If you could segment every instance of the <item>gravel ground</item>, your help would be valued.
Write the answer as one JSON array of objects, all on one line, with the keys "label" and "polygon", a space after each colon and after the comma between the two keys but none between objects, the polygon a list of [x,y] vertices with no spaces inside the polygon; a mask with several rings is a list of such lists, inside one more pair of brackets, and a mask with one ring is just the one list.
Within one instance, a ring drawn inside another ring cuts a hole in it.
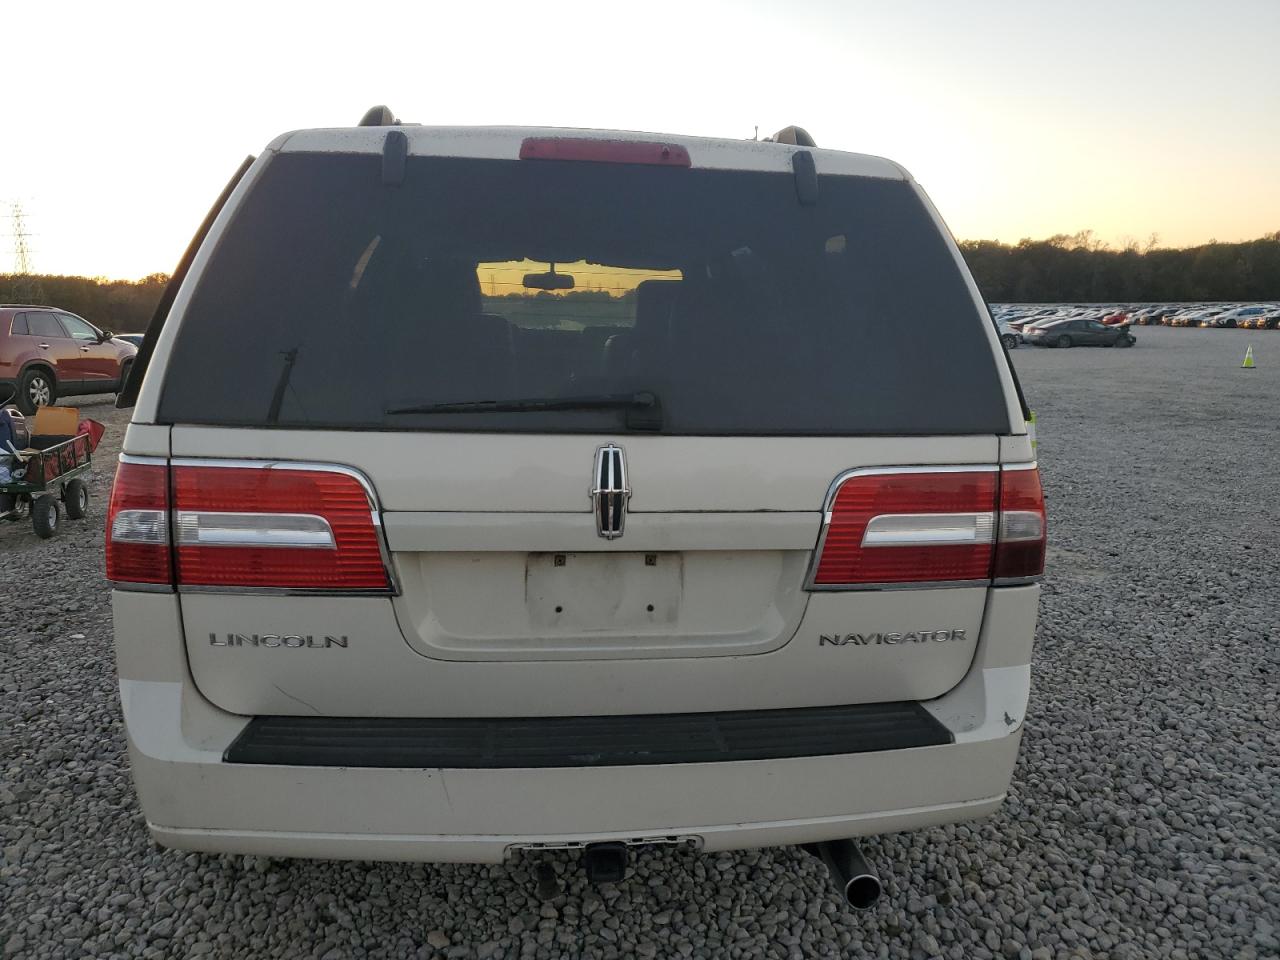
[{"label": "gravel ground", "polygon": [[[1018,350],[1013,356],[1040,421],[1041,457],[1050,505],[1052,546],[1035,657],[1035,688],[1018,768],[1003,811],[983,822],[869,839],[864,850],[881,867],[887,894],[869,914],[855,914],[838,904],[818,863],[791,849],[712,856],[663,852],[644,853],[630,881],[589,890],[569,857],[552,861],[565,880],[564,895],[546,904],[534,898],[531,861],[503,868],[262,860],[169,853],[150,844],[130,786],[112,665],[108,590],[101,580],[100,523],[109,480],[105,469],[94,485],[96,516],[41,544],[26,525],[0,525],[0,567],[6,610],[0,641],[0,944],[4,956],[577,957],[819,956],[945,958],[1256,958],[1280,956],[1277,640],[1276,570],[1280,569],[1280,333],[1140,328],[1136,349]],[[104,467],[117,450],[124,421],[108,403],[85,403],[90,414],[111,423]],[[1238,369],[1247,341],[1254,344],[1258,370]]]}]

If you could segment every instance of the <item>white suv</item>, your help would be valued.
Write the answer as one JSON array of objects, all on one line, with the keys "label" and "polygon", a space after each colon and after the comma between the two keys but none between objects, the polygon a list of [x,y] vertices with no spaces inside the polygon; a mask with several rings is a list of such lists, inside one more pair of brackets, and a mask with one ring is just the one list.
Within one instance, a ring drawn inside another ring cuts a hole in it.
[{"label": "white suv", "polygon": [[496,862],[530,848],[580,848],[595,880],[621,876],[632,844],[680,843],[704,850],[815,843],[851,899],[867,903],[878,887],[848,838],[986,816],[1002,803],[1026,709],[1045,533],[1043,499],[1018,392],[989,315],[947,230],[917,184],[894,162],[803,145],[573,130],[440,128],[390,124],[286,133],[239,172],[193,243],[145,342],[123,405],[135,404],[112,497],[106,540],[121,694],[137,790],[154,838],[177,849],[316,857]]}]

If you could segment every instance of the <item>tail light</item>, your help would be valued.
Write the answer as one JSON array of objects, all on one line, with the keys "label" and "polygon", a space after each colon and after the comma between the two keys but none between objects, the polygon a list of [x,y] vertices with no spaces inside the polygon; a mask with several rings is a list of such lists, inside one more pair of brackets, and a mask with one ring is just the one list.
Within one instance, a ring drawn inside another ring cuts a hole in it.
[{"label": "tail light", "polygon": [[987,584],[994,578],[1005,581],[1035,577],[1043,572],[1045,530],[1043,502],[1037,470],[1031,465],[1024,467],[902,468],[853,471],[839,482],[829,500],[810,586],[816,589],[853,589],[916,584]]},{"label": "tail light", "polygon": [[1038,577],[1043,574],[1047,539],[1046,515],[1042,489],[1038,471],[1034,464],[1005,466],[1001,472],[999,531],[993,573],[994,579],[998,582]]},{"label": "tail light", "polygon": [[106,545],[106,575],[109,580],[125,583],[171,586],[173,581],[169,528],[168,470],[164,460],[149,460],[122,456],[113,486],[108,511]]},{"label": "tail light", "polygon": [[[329,592],[390,593],[392,583],[383,551],[377,511],[369,487],[357,473],[341,467],[244,461],[210,463],[184,460],[147,468],[160,473],[167,506],[154,507],[146,519],[158,528],[172,576],[163,581],[177,586],[227,590],[270,589]],[[124,504],[117,515],[115,496],[108,522],[108,577],[119,582],[159,582],[131,579],[128,569],[116,569],[112,562],[118,535],[128,534],[133,523]],[[122,462],[116,486],[132,463]]]}]

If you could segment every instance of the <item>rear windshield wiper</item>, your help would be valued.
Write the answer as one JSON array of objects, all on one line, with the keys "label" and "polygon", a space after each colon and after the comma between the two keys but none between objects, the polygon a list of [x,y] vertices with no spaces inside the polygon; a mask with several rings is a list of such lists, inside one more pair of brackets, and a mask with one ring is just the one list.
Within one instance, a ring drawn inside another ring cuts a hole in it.
[{"label": "rear windshield wiper", "polygon": [[582,410],[624,409],[628,411],[627,426],[636,429],[660,429],[662,420],[659,400],[653,392],[642,391],[631,393],[603,394],[589,394],[547,398],[519,398],[499,400],[479,400],[448,402],[437,402],[415,405],[389,407],[384,412],[389,415],[454,413],[506,413]]}]

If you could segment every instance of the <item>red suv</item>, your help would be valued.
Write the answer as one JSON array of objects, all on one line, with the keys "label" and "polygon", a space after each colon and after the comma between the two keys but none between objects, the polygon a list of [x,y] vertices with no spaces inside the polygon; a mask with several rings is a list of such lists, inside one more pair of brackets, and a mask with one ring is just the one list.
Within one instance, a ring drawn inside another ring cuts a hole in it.
[{"label": "red suv", "polygon": [[16,391],[15,403],[25,414],[33,414],[37,407],[54,403],[59,397],[118,392],[124,384],[137,349],[131,344],[118,340],[79,317],[57,308],[25,305],[0,305],[0,401],[12,391]]}]

